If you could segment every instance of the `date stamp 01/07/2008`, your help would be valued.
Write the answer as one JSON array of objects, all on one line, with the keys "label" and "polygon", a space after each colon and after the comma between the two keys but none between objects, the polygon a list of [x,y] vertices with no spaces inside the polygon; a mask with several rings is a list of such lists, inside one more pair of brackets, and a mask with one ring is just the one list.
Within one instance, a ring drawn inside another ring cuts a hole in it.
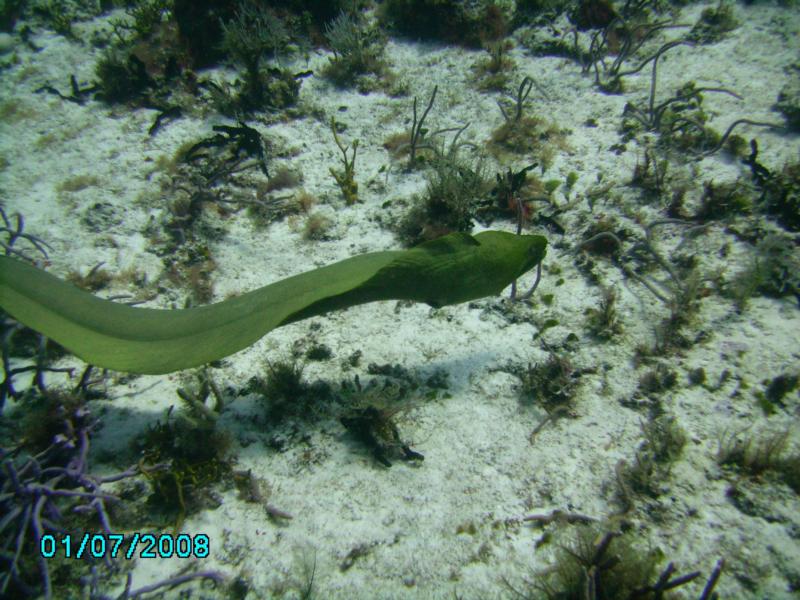
[{"label": "date stamp 01/07/2008", "polygon": [[39,545],[39,552],[44,559],[51,559],[61,554],[66,558],[102,558],[107,556],[111,558],[123,557],[127,560],[137,558],[208,558],[210,550],[209,536],[205,534],[190,535],[186,534],[173,535],[166,533],[157,535],[148,533],[117,534],[111,533],[93,533],[85,532],[81,535],[74,536],[70,534],[56,535],[46,534],[41,537]]}]

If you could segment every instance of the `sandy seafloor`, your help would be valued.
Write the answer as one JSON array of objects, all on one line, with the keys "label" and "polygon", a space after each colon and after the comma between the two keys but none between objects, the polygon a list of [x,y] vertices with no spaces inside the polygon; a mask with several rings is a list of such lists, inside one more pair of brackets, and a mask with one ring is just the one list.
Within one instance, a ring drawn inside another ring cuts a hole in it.
[{"label": "sandy seafloor", "polygon": [[[560,215],[566,234],[538,229],[550,242],[538,296],[553,294],[553,302],[513,307],[513,320],[503,298],[491,298],[436,310],[424,305],[369,304],[280,328],[212,371],[227,400],[218,426],[232,432],[237,469],[247,469],[270,485],[269,503],[294,517],[277,523],[260,505],[242,501],[232,487],[218,486],[220,506],[187,516],[181,531],[209,535],[212,555],[189,569],[213,569],[246,582],[247,598],[300,597],[309,564],[315,564],[313,592],[317,598],[515,598],[504,580],[522,592],[552,564],[557,543],[569,543],[579,525],[551,524],[542,529],[518,519],[559,509],[618,524],[621,507],[615,484],[615,465],[635,458],[646,413],[629,408],[642,375],[654,365],[636,367],[632,360],[636,346],[653,342],[653,326],[669,313],[665,305],[608,261],[597,258],[603,283],[616,289],[622,333],[605,343],[587,333],[585,309],[596,306],[601,292],[575,268],[575,248],[587,224],[601,215],[617,216],[632,233],[663,215],[663,205],[641,202],[641,192],[626,185],[643,150],[635,140],[619,155],[613,152],[625,103],[647,98],[650,70],[627,77],[624,95],[601,94],[572,60],[532,56],[518,42],[510,54],[516,62],[514,84],[527,74],[536,80],[529,109],[571,131],[542,180],[578,173],[570,209]],[[775,415],[766,416],[753,396],[764,380],[799,369],[800,312],[794,299],[753,298],[740,314],[730,299],[711,292],[685,331],[707,333],[693,347],[656,359],[677,372],[677,385],[659,396],[665,410],[684,429],[688,441],[657,496],[637,495],[625,521],[640,542],[659,549],[681,574],[698,569],[704,576],[681,589],[684,597],[696,598],[719,557],[726,561],[717,589],[723,598],[789,598],[800,584],[800,497],[775,477],[750,478],[721,468],[714,459],[725,431],[791,431],[789,452],[798,452],[798,392],[791,392]],[[258,116],[247,122],[272,141],[271,169],[286,165],[303,175],[302,187],[320,200],[312,210],[333,221],[327,240],[309,241],[302,236],[304,215],[257,229],[243,211],[225,217],[205,216],[225,233],[212,243],[214,300],[366,251],[401,248],[399,240],[385,226],[406,211],[401,201],[425,190],[424,170],[408,173],[381,147],[388,134],[408,129],[413,94],[424,104],[436,83],[440,91],[428,120],[437,128],[470,124],[462,138],[481,146],[502,120],[496,93],[476,91],[470,67],[484,52],[391,38],[385,59],[411,95],[399,97],[337,89],[318,75],[303,80],[299,103],[313,116],[269,124]],[[157,160],[233,121],[201,110],[168,123],[152,138],[147,133],[156,112],[89,101],[82,106],[33,91],[46,83],[67,91],[69,73],[91,82],[100,51],[39,28],[31,39],[42,51],[16,46],[19,62],[0,73],[0,105],[18,104],[0,124],[0,188],[7,211],[25,214],[26,230],[51,244],[50,273],[87,272],[100,261],[112,273],[135,267],[157,281],[163,268],[144,231],[150,221],[163,222],[168,201]],[[306,362],[304,378],[336,384],[357,374],[366,383],[368,363],[400,365],[422,382],[438,370],[447,373],[450,388],[433,399],[411,396],[396,419],[402,437],[426,459],[419,466],[399,460],[386,469],[348,435],[334,406],[317,418],[269,424],[256,396],[235,396],[253,374],[266,374],[265,362],[290,359],[293,344],[310,336],[334,351],[331,360]],[[732,5],[740,26],[717,44],[670,49],[659,65],[659,94],[667,94],[688,80],[735,90],[743,99],[708,93],[703,104],[719,132],[739,117],[781,122],[772,107],[788,75],[785,68],[800,57],[800,14],[793,7]],[[90,404],[103,423],[93,442],[93,470],[112,473],[135,462],[130,440],[164,417],[186,375],[129,377],[109,374],[106,399]],[[531,432],[547,413],[535,401],[520,401],[520,380],[499,367],[543,363],[571,332],[579,338],[569,359],[583,371],[571,414],[546,425],[531,443]],[[731,279],[748,262],[753,250],[725,232],[726,225],[766,219],[756,214],[715,222],[689,243],[703,274]],[[686,205],[699,202],[703,181],[731,182],[749,170],[724,152],[698,161],[673,159],[672,169],[690,181]],[[360,141],[356,172],[361,202],[347,207],[327,169],[341,163],[327,123],[331,115],[348,126],[343,139]],[[774,170],[799,157],[798,135],[744,125],[736,132],[759,140],[761,162]],[[186,560],[139,560],[132,567],[135,588],[186,569]],[[684,227],[662,226],[655,239],[667,256],[682,241]],[[330,54],[315,50],[308,59],[282,63],[319,72]],[[600,174],[613,187],[591,207],[584,197]],[[527,165],[526,157],[487,160],[489,174]],[[100,230],[91,231],[85,219],[99,202],[111,216]],[[186,291],[173,288],[147,305],[180,306]],[[66,192],[59,185],[78,175],[93,175],[91,186]],[[107,15],[74,25],[79,37],[108,24]],[[196,583],[180,588],[193,597],[215,597],[220,592]],[[683,8],[677,22],[694,23],[705,4]],[[703,366],[710,385],[689,385],[688,372]],[[751,503],[745,513],[729,497],[733,484]],[[664,30],[650,48],[680,35],[681,30]],[[364,353],[359,367],[343,366],[355,351]],[[108,580],[108,591],[121,591],[122,575]],[[513,231],[514,223],[500,219],[492,227]],[[734,375],[718,387],[713,385],[727,369]],[[62,359],[59,366],[81,366],[77,359]],[[120,285],[104,295],[136,291]],[[547,531],[554,541],[536,547]],[[534,279],[531,272],[520,283],[526,289]]]}]

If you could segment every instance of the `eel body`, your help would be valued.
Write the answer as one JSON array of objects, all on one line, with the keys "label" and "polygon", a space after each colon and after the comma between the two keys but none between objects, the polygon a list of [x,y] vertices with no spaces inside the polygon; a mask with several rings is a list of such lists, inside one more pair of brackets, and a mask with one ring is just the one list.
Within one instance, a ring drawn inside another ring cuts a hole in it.
[{"label": "eel body", "polygon": [[457,232],[408,250],[374,252],[353,257],[272,283],[243,295],[206,306],[175,310],[132,307],[97,297],[18,259],[0,255],[0,306],[16,320],[54,340],[85,361],[104,368],[136,373],[160,374],[195,367],[228,356],[253,344],[268,332],[282,325],[363,303],[382,300],[407,299],[441,307],[496,294],[544,259],[547,241],[541,236],[488,231],[473,236]]}]

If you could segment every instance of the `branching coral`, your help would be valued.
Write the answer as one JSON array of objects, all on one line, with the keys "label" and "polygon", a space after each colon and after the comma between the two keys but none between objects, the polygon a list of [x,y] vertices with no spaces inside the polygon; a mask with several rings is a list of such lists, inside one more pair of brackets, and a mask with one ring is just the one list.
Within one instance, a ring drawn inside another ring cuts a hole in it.
[{"label": "branching coral", "polygon": [[424,122],[433,105],[438,89],[438,84],[433,89],[427,105],[421,116],[417,119],[417,96],[414,97],[412,111],[413,117],[411,130],[409,136],[409,156],[408,169],[410,170],[415,166],[417,158],[417,152],[422,146],[422,142],[428,130],[424,128]]},{"label": "branching coral", "polygon": [[661,133],[661,142],[683,150],[688,150],[698,157],[710,156],[722,148],[738,125],[744,124],[775,129],[784,129],[783,125],[746,118],[735,119],[722,135],[705,125],[708,117],[702,108],[703,93],[722,93],[741,99],[737,93],[722,87],[697,87],[694,82],[689,82],[681,87],[674,96],[656,104],[657,72],[658,62],[663,53],[672,48],[689,43],[681,41],[673,41],[665,44],[651,57],[645,61],[637,68],[624,74],[633,74],[652,61],[651,83],[647,105],[644,109],[631,102],[626,103],[623,113],[623,130],[630,135],[640,124],[645,130]]},{"label": "branching coral", "polygon": [[490,148],[494,154],[509,153],[531,157],[541,164],[543,172],[551,163],[556,148],[565,149],[565,132],[536,115],[525,115],[524,110],[531,91],[535,86],[544,97],[548,95],[532,78],[526,76],[518,86],[515,94],[508,97],[513,103],[510,108],[499,100],[498,104],[505,122],[491,133]]},{"label": "branching coral", "polygon": [[[614,260],[625,275],[639,282],[670,309],[670,313],[656,329],[657,340],[655,346],[644,353],[663,353],[682,345],[684,341],[680,335],[680,329],[696,314],[698,300],[702,289],[702,279],[694,267],[683,268],[672,260],[664,257],[655,244],[654,232],[657,226],[676,225],[690,226],[683,236],[686,240],[691,233],[702,232],[707,225],[697,225],[676,219],[661,219],[651,223],[645,227],[645,238],[636,242],[624,253],[615,256]],[[580,243],[578,248],[589,248],[602,240],[612,242],[621,250],[624,242],[613,231],[602,231]],[[633,268],[633,261],[638,261],[642,266],[657,265],[668,274],[667,282],[660,282],[641,274],[642,267]]]},{"label": "branching coral", "polygon": [[[44,537],[64,534],[64,519],[66,515],[90,514],[97,518],[104,532],[109,535],[112,531],[105,504],[119,499],[101,489],[104,484],[134,476],[137,471],[133,468],[112,476],[99,477],[88,473],[88,459],[90,433],[96,422],[84,406],[79,405],[71,411],[63,414],[63,433],[56,435],[46,449],[35,454],[28,454],[20,449],[12,450],[0,448],[0,512],[4,515],[0,521],[1,560],[5,563],[4,574],[0,579],[0,594],[14,594],[29,595],[39,588],[47,599],[53,596],[53,588],[48,561],[40,550]],[[35,563],[42,585],[35,581],[31,563]]]},{"label": "branching coral", "polygon": [[[335,142],[342,154],[343,170],[330,168],[329,171],[334,178],[345,200],[348,205],[355,204],[358,200],[358,185],[355,179],[355,164],[358,147],[358,140],[354,140],[351,145],[347,146],[343,145],[338,135],[337,128],[337,123],[332,116],[330,125]],[[348,158],[348,151],[352,149],[352,156]]]},{"label": "branching coral", "polygon": [[[591,37],[590,47],[585,59],[577,48],[577,32],[575,32],[575,46],[574,55],[582,58],[584,74],[594,69],[595,83],[601,90],[611,93],[620,93],[623,88],[622,77],[637,73],[652,61],[656,61],[664,51],[682,42],[669,42],[647,58],[641,61],[638,66],[622,72],[623,65],[633,57],[657,32],[669,28],[678,28],[687,26],[668,22],[642,23],[627,22],[623,17],[616,17],[603,29],[597,30]],[[615,58],[609,65],[605,58],[610,54],[612,47],[616,47]]]},{"label": "branching coral", "polygon": [[0,240],[0,246],[6,255],[14,255],[24,259],[28,259],[27,254],[22,250],[14,246],[18,241],[23,240],[27,242],[42,254],[46,259],[48,256],[46,249],[52,249],[50,245],[39,237],[24,232],[25,225],[23,216],[18,213],[13,215],[15,222],[13,226],[11,220],[1,203],[0,205],[0,218],[2,218],[3,224],[0,228],[0,235],[6,235],[6,240]]}]

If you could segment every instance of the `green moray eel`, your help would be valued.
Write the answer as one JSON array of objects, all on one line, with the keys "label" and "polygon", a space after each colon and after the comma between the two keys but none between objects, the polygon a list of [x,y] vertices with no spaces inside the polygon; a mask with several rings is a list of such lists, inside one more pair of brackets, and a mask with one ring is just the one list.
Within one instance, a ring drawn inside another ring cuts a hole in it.
[{"label": "green moray eel", "polygon": [[103,368],[135,373],[160,374],[198,366],[232,354],[251,345],[273,329],[292,322],[371,301],[402,299],[424,302],[437,307],[495,295],[544,259],[547,241],[541,236],[488,231],[473,236],[461,233],[448,235],[408,250],[375,252],[359,255],[270,284],[237,297],[202,307],[174,310],[131,307],[97,297],[28,264],[10,257],[0,256],[0,306],[15,319],[54,340],[85,361]]}]

